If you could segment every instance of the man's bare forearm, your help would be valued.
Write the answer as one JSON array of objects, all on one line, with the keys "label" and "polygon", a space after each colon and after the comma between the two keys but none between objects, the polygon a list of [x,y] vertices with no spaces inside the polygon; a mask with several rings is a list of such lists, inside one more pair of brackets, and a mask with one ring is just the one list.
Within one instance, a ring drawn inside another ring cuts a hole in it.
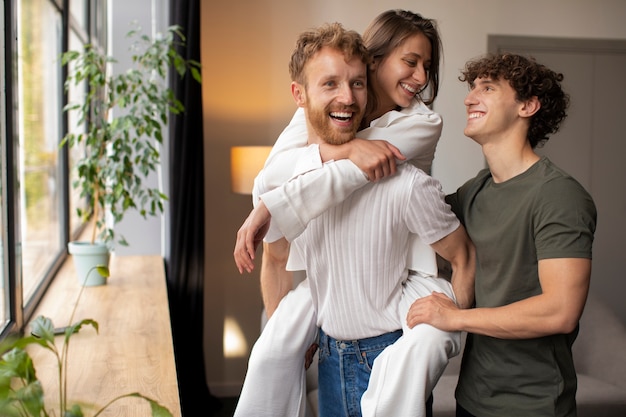
[{"label": "man's bare forearm", "polygon": [[451,283],[456,298],[457,304],[460,308],[467,308],[471,307],[474,301],[475,271],[476,267],[475,262],[475,249],[464,228],[461,226],[452,233],[433,245],[434,248],[439,254],[450,262],[452,270]]},{"label": "man's bare forearm", "polygon": [[287,240],[283,238],[279,240],[271,243],[264,242],[263,246],[262,267],[261,265],[260,280],[262,297],[268,319],[273,314],[282,299],[293,287],[293,276],[292,272],[286,270],[286,266],[289,253],[289,244]]}]

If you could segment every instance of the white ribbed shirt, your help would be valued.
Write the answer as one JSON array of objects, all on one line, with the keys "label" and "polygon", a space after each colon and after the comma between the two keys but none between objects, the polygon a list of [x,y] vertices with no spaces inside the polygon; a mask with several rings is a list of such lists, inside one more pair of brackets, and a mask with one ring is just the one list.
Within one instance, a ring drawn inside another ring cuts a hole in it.
[{"label": "white ribbed shirt", "polygon": [[[341,201],[352,192],[369,182],[361,170],[349,160],[336,161],[334,165],[323,165],[317,145],[306,146],[308,137],[304,109],[299,108],[288,125],[278,138],[262,170],[255,179],[253,194],[253,201],[255,205],[261,195],[268,191],[280,186],[290,179],[294,182],[293,187],[299,190],[292,193],[293,208],[300,211],[303,218],[312,218],[309,212],[320,213],[328,207]],[[357,137],[364,139],[385,139],[398,147],[411,163],[426,172],[430,170],[436,147],[442,128],[442,118],[418,100],[414,100],[409,106],[400,110],[392,110],[371,122],[369,127],[358,132]],[[414,236],[410,241],[409,262],[412,269],[426,275],[435,275],[437,271],[436,258],[433,250]],[[288,269],[293,270],[305,269],[301,259],[292,251],[289,258]],[[264,239],[270,243],[284,236],[273,223]],[[305,226],[305,222],[293,227],[288,227],[284,235],[288,240],[292,240]],[[297,205],[295,192],[301,192],[306,204]],[[332,192],[322,196],[316,190],[332,188]],[[313,192],[315,202],[304,193]]]},{"label": "white ribbed shirt", "polygon": [[[320,213],[313,211],[304,214],[295,212],[296,207],[315,206],[316,197],[311,193],[302,193],[297,190],[298,182],[289,182],[278,188],[263,195],[262,199],[272,214],[272,220],[286,236],[293,236],[294,229],[302,233],[292,244],[302,257],[305,263],[319,326],[329,335],[338,339],[357,339],[375,336],[401,328],[402,319],[397,313],[402,283],[407,278],[407,254],[410,233],[415,233],[424,243],[431,244],[446,236],[458,228],[459,222],[446,203],[439,182],[408,163],[398,167],[398,174],[375,183],[370,183],[347,196],[343,202]],[[324,199],[324,194],[333,192],[332,187],[320,187],[316,183],[317,199]],[[335,162],[329,162],[322,169],[332,169]],[[301,198],[309,198],[308,203]]]}]

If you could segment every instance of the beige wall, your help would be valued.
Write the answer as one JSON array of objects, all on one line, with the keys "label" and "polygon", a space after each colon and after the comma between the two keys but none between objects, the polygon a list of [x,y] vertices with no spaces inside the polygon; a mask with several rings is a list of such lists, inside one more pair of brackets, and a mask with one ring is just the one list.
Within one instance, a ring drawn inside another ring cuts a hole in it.
[{"label": "beige wall", "polygon": [[380,2],[357,0],[336,1],[250,0],[202,3],[202,48],[207,208],[205,347],[207,362],[207,378],[215,395],[237,395],[245,374],[247,354],[237,358],[223,358],[223,322],[228,317],[238,324],[250,348],[259,333],[261,306],[257,274],[239,276],[232,259],[235,233],[251,208],[251,197],[232,194],[229,187],[229,148],[236,145],[271,145],[295,109],[289,90],[287,61],[297,34],[303,30],[327,21],[340,21],[347,27],[361,31],[374,16],[390,7],[410,9],[437,20],[442,33],[445,55],[441,91],[435,109],[444,116],[445,126],[436,156],[433,175],[440,179],[446,192],[451,192],[464,180],[474,175],[484,165],[479,147],[461,135],[465,121],[463,101],[467,88],[457,80],[459,70],[467,59],[486,52],[488,34],[622,39],[626,39],[626,3],[622,0],[527,0],[523,2],[498,0],[482,0],[396,1],[391,7]]}]

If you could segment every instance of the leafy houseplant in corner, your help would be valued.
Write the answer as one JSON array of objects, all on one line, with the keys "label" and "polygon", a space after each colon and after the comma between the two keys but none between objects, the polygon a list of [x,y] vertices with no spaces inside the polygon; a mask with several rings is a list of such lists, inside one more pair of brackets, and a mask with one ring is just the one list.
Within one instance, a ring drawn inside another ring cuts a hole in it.
[{"label": "leafy houseplant in corner", "polygon": [[[172,26],[164,33],[151,38],[141,34],[140,28],[135,28],[126,35],[131,40],[132,67],[117,74],[111,74],[110,67],[116,63],[115,59],[100,52],[98,48],[88,45],[81,51],[69,51],[63,54],[61,62],[69,67],[65,88],[87,86],[87,93],[81,103],[69,103],[64,110],[76,112],[77,125],[87,125],[84,132],[68,132],[60,145],[81,149],[85,154],[76,164],[76,179],[72,184],[88,202],[85,209],[78,209],[78,215],[85,220],[91,218],[93,227],[89,242],[70,242],[68,249],[76,262],[77,252],[88,252],[95,263],[108,263],[108,255],[114,244],[128,245],[124,237],[115,235],[114,224],[122,220],[128,209],[136,209],[143,217],[156,215],[163,212],[163,203],[167,198],[159,189],[149,186],[147,178],[158,170],[163,132],[170,112],[178,114],[184,111],[184,107],[167,85],[168,68],[174,67],[176,76],[183,77],[188,70],[196,81],[201,82],[200,63],[184,59],[175,49],[186,41],[179,26]],[[97,274],[92,274],[95,281],[83,274],[93,270],[93,265],[82,267],[77,266],[79,282],[89,285],[103,284]],[[93,251],[104,253],[104,259],[97,259]]]},{"label": "leafy houseplant in corner", "polygon": [[[0,359],[0,417],[48,417],[52,416],[69,417],[85,417],[82,408],[79,404],[70,405],[68,401],[67,385],[67,366],[69,358],[69,348],[71,337],[77,333],[85,326],[91,326],[98,332],[98,323],[91,319],[83,319],[72,324],[75,311],[84,287],[82,287],[77,298],[69,321],[70,325],[63,329],[63,342],[61,346],[57,346],[55,339],[57,332],[52,321],[47,317],[39,316],[31,324],[31,335],[22,337],[16,340],[10,340],[0,344],[0,353],[4,353]],[[54,402],[54,407],[47,407],[42,383],[37,377],[34,363],[25,348],[30,345],[37,345],[47,350],[55,356],[58,378],[58,404]],[[117,396],[94,413],[92,417],[97,417],[114,403],[124,398],[139,398],[145,400],[149,404],[152,417],[172,417],[171,412],[156,401],[137,392]],[[102,265],[94,267],[94,272],[104,277],[108,276],[108,268]]]}]

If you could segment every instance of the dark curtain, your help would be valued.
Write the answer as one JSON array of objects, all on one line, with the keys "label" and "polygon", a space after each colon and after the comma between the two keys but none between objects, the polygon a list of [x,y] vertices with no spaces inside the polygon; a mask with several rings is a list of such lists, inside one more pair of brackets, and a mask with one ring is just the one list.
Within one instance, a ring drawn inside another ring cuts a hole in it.
[{"label": "dark curtain", "polygon": [[[206,382],[203,346],[204,242],[204,215],[203,120],[201,88],[189,73],[182,80],[172,76],[171,87],[186,109],[183,114],[174,116],[170,119],[169,161],[170,175],[170,251],[165,257],[172,330],[182,412],[183,416],[190,416],[199,411],[211,411],[219,408],[220,402],[211,394]],[[186,37],[186,47],[178,52],[184,57],[200,62],[200,0],[170,0],[170,24],[180,26]]]}]

